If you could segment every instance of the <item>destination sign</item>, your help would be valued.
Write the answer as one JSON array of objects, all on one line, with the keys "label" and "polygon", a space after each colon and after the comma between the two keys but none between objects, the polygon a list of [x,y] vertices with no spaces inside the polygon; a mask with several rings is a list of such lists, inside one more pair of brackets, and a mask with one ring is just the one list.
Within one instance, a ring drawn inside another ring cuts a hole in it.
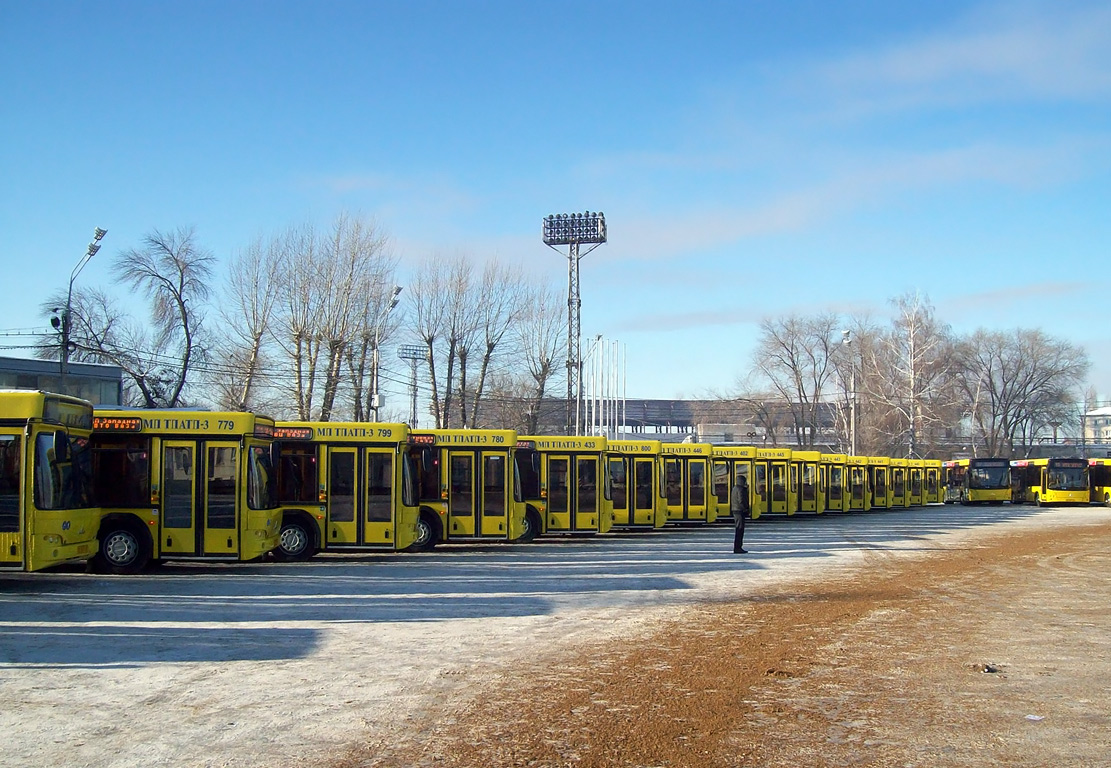
[{"label": "destination sign", "polygon": [[106,432],[124,432],[133,433],[142,431],[143,421],[140,417],[122,417],[94,416],[93,421],[93,429],[97,431]]}]

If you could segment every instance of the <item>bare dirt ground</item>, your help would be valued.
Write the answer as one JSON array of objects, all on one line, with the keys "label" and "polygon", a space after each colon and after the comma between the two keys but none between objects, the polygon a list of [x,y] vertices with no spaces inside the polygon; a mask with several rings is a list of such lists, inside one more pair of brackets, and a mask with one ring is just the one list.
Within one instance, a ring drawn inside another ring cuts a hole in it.
[{"label": "bare dirt ground", "polygon": [[573,649],[480,682],[483,693],[461,704],[444,703],[407,724],[405,731],[356,745],[332,766],[592,766],[1111,766],[1111,524],[1103,523],[1078,528],[1027,530],[969,541],[910,560],[877,550],[853,573],[820,582],[794,583],[741,599],[679,608],[656,632],[594,644],[579,642]]}]

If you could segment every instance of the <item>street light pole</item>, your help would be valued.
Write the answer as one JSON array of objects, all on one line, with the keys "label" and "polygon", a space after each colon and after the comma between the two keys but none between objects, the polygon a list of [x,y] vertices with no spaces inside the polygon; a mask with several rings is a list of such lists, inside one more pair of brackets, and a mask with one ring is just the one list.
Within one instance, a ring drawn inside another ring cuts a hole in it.
[{"label": "street light pole", "polygon": [[60,318],[52,318],[52,324],[60,331],[61,339],[60,362],[60,387],[62,394],[66,394],[66,383],[70,350],[71,318],[73,285],[77,277],[86,265],[100,249],[100,242],[108,231],[97,226],[94,231],[94,238],[89,244],[86,252],[72,270],[69,281],[66,304]]},{"label": "street light pole", "polygon": [[372,351],[372,374],[370,408],[373,413],[372,422],[378,422],[380,398],[379,391],[379,341],[381,331],[390,314],[399,302],[399,295],[402,290],[402,286],[394,286],[389,301],[383,314],[375,328]]},{"label": "street light pole", "polygon": [[852,335],[850,330],[842,330],[843,338],[842,343],[849,351],[850,373],[850,455],[856,456],[857,451],[856,424],[856,405],[857,398],[855,378],[856,365],[855,364],[855,357],[852,351]]}]

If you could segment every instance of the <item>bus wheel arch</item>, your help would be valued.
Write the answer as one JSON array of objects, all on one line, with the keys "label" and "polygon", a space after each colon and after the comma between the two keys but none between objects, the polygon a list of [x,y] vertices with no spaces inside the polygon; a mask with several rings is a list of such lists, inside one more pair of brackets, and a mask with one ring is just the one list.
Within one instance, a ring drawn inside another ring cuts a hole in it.
[{"label": "bus wheel arch", "polygon": [[417,522],[417,532],[415,540],[408,550],[418,552],[431,550],[442,538],[442,531],[438,515],[432,510],[426,507],[421,507]]},{"label": "bus wheel arch", "polygon": [[528,543],[533,541],[542,533],[542,519],[538,510],[530,504],[526,506],[525,523],[525,533],[517,540],[522,543]]},{"label": "bus wheel arch", "polygon": [[153,549],[153,540],[149,532],[139,521],[128,515],[111,515],[101,520],[98,536],[99,542],[98,554],[93,558],[95,570],[116,574],[127,575],[141,573],[151,560]]},{"label": "bus wheel arch", "polygon": [[320,539],[318,527],[308,513],[300,510],[283,512],[283,519],[279,537],[279,545],[273,552],[276,559],[287,562],[309,560],[319,551]]}]

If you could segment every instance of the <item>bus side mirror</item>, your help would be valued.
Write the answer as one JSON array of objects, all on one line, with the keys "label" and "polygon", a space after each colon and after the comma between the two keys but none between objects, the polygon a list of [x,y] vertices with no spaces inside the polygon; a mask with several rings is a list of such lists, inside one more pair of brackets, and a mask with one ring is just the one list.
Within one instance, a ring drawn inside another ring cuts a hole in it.
[{"label": "bus side mirror", "polygon": [[54,432],[53,446],[54,452],[54,460],[59,463],[65,463],[70,461],[70,446],[67,434],[63,431],[59,430]]}]

